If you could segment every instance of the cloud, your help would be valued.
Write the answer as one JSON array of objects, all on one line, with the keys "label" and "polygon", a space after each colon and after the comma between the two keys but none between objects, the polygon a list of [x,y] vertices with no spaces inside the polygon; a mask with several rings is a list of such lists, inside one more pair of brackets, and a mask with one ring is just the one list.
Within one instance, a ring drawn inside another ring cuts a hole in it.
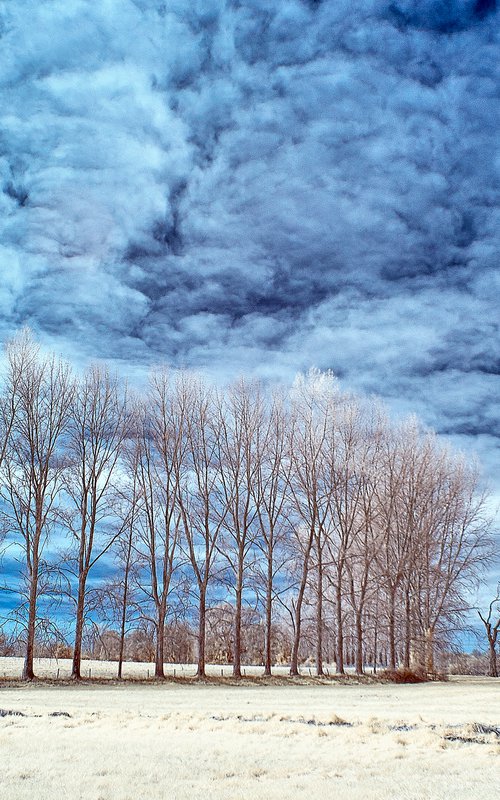
[{"label": "cloud", "polygon": [[267,377],[288,376],[311,364],[334,369],[349,386],[383,395],[397,408],[418,410],[425,420],[453,437],[487,437],[490,466],[497,454],[500,341],[498,323],[499,182],[498,13],[494,0],[456,2],[363,0],[357,3],[197,0],[104,0],[98,4],[84,0],[18,0],[3,11],[0,59],[0,242],[0,332],[5,336],[27,321],[45,340],[78,360],[107,357],[135,376],[159,359],[202,369],[221,379],[245,370]]}]

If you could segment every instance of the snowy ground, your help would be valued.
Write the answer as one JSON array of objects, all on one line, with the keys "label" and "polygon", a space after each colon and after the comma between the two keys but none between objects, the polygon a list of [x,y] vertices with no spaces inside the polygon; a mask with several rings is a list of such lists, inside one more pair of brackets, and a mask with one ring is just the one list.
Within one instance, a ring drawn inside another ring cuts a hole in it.
[{"label": "snowy ground", "polygon": [[[444,684],[404,685],[351,684],[304,685],[205,685],[170,683],[90,685],[0,683],[0,709],[7,713],[0,717],[0,797],[10,800],[48,800],[60,796],[89,800],[195,800],[203,798],[222,800],[264,800],[347,797],[351,800],[476,800],[497,800],[500,795],[500,680],[461,677]],[[7,660],[0,660],[1,676]]]},{"label": "snowy ground", "polygon": [[[72,659],[34,659],[34,670],[37,677],[61,679],[69,678],[71,674]],[[117,675],[118,663],[109,661],[96,661],[82,660],[81,671],[82,677],[89,678],[115,679]],[[147,679],[154,677],[154,663],[138,662],[126,662],[123,666],[122,674],[124,679]],[[21,677],[24,663],[22,658],[10,658],[0,657],[0,677]],[[168,664],[164,665],[165,675],[173,677],[195,677],[197,668],[195,664]],[[230,677],[232,673],[232,666],[207,665],[207,674],[214,677]],[[247,676],[255,676],[262,675],[263,666],[244,666],[241,671]],[[273,673],[278,676],[289,676],[289,666],[284,666],[273,667]],[[314,674],[314,667],[301,666],[301,673],[306,677]],[[335,667],[326,665],[325,672],[334,675]]]}]

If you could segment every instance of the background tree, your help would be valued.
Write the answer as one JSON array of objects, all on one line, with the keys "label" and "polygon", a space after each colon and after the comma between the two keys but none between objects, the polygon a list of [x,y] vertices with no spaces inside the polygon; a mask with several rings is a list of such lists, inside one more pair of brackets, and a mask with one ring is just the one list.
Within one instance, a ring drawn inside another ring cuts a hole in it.
[{"label": "background tree", "polygon": [[69,504],[64,517],[76,554],[70,557],[68,567],[74,574],[76,581],[75,614],[75,635],[72,670],[72,678],[78,681],[81,677],[82,638],[85,616],[88,579],[92,569],[111,547],[118,534],[111,522],[114,513],[112,498],[114,489],[112,481],[126,433],[126,400],[119,387],[117,379],[111,376],[106,368],[95,365],[77,382],[70,409],[66,450],[68,462],[64,474],[64,485]]},{"label": "background tree", "polygon": [[[137,451],[135,462],[137,489],[140,499],[137,516],[137,545],[141,566],[140,587],[146,602],[143,613],[144,619],[154,624],[156,645],[155,660],[155,678],[164,678],[164,654],[165,626],[173,576],[177,565],[178,549],[182,518],[178,502],[179,492],[179,463],[183,461],[180,449],[183,444],[182,431],[178,423],[171,384],[167,371],[161,370],[152,375],[148,394],[144,402],[138,406],[136,427]],[[153,617],[147,609],[151,604],[153,609]]]},{"label": "background tree", "polygon": [[323,480],[326,510],[325,515],[325,525],[328,529],[326,540],[330,563],[328,575],[335,594],[336,632],[336,669],[339,674],[344,674],[344,598],[347,594],[345,583],[345,573],[356,539],[366,533],[366,519],[364,513],[367,509],[366,482],[363,473],[364,440],[363,421],[363,410],[357,398],[347,395],[337,397],[331,412],[325,440],[325,462]]},{"label": "background tree", "polygon": [[242,380],[230,387],[225,396],[217,395],[214,419],[214,432],[217,436],[221,491],[220,507],[224,516],[222,524],[224,537],[218,548],[228,562],[234,587],[235,603],[234,614],[233,677],[241,678],[242,639],[241,641],[243,599],[249,555],[254,545],[256,532],[255,528],[257,513],[254,501],[253,487],[257,479],[258,460],[257,435],[262,422],[263,407],[260,386]]},{"label": "background tree", "polygon": [[[302,612],[311,566],[311,556],[315,542],[323,541],[323,533],[326,522],[326,510],[324,476],[325,444],[331,411],[337,390],[333,376],[329,374],[324,375],[312,369],[307,376],[298,376],[293,388],[292,405],[294,422],[290,444],[290,452],[293,462],[290,478],[290,494],[293,501],[295,518],[294,531],[295,544],[299,558],[298,592],[293,604],[294,641],[292,651],[290,671],[292,675],[299,675],[298,661],[302,626]],[[318,588],[316,594],[318,650],[321,650],[322,612],[322,588]],[[322,667],[320,658],[317,662],[317,670],[321,675]],[[322,570],[318,575],[318,585],[322,587]]]},{"label": "background tree", "polygon": [[484,625],[488,641],[489,651],[489,675],[492,677],[498,677],[497,659],[496,646],[498,635],[500,628],[500,582],[497,586],[496,596],[490,603],[487,617],[478,611],[479,616]]},{"label": "background tree", "polygon": [[[397,625],[404,607],[406,618],[405,666],[409,667],[409,656],[411,633],[411,585],[415,559],[430,514],[433,500],[432,491],[433,454],[432,440],[424,437],[417,422],[412,419],[399,426],[391,426],[387,420],[382,445],[379,478],[376,489],[377,511],[380,532],[376,554],[379,581],[385,602],[378,606],[386,618],[389,655],[389,667],[394,670],[397,666]],[[401,602],[403,588],[406,602]]]},{"label": "background tree", "polygon": [[139,578],[138,563],[136,557],[136,521],[138,517],[140,505],[140,498],[138,484],[138,451],[134,430],[130,447],[125,449],[125,460],[129,468],[125,470],[128,480],[121,488],[118,507],[119,521],[119,535],[115,544],[115,558],[117,565],[117,575],[111,590],[115,615],[119,625],[120,644],[118,659],[118,678],[122,679],[123,664],[125,653],[125,643],[127,635],[139,618],[139,606],[135,589]]},{"label": "background tree", "polygon": [[[230,660],[238,678],[244,658],[263,664],[268,675],[274,659],[289,660],[292,674],[298,674],[300,660],[315,661],[318,676],[323,672],[323,659],[335,660],[339,672],[352,663],[360,674],[368,663],[409,666],[412,659],[432,673],[435,651],[449,641],[470,611],[470,595],[493,558],[492,528],[476,468],[413,420],[393,425],[376,403],[341,393],[332,374],[315,371],[298,377],[290,393],[268,393],[256,383],[241,381],[225,389],[213,390],[194,375],[180,374],[173,380],[164,369],[153,373],[147,392],[138,399],[132,426],[121,388],[105,367],[92,367],[75,386],[68,367],[54,356],[43,354],[26,331],[7,347],[6,370],[0,390],[0,531],[16,556],[2,587],[21,601],[9,611],[4,630],[9,645],[26,655],[24,677],[33,678],[33,655],[63,653],[71,634],[61,603],[63,575],[76,608],[73,674],[78,679],[83,649],[118,658],[120,676],[124,657],[154,657],[156,676],[164,676],[164,658],[198,659],[198,676],[204,677],[207,659]],[[496,671],[497,622],[493,606],[482,617],[490,644],[490,671]],[[106,556],[107,570],[93,569]]]},{"label": "background tree", "polygon": [[221,496],[221,481],[218,456],[218,435],[212,423],[214,412],[214,394],[201,380],[185,375],[179,387],[178,401],[183,407],[184,430],[186,463],[176,461],[177,481],[179,488],[179,503],[183,526],[183,540],[196,585],[198,597],[197,676],[204,679],[206,672],[206,647],[207,597],[210,583],[214,580],[218,554],[217,548],[222,526],[225,521],[226,505],[220,506]]},{"label": "background tree", "polygon": [[495,552],[491,535],[491,520],[487,512],[486,494],[478,490],[478,472],[476,466],[467,464],[461,454],[457,455],[435,442],[432,481],[432,500],[419,543],[418,556],[415,563],[416,593],[415,605],[418,616],[423,646],[423,665],[428,673],[433,673],[436,633],[452,626],[456,620],[460,620],[470,607],[466,597],[475,587]]},{"label": "background tree", "polygon": [[381,420],[376,410],[367,406],[362,421],[362,428],[357,457],[356,478],[362,499],[358,506],[359,520],[354,527],[351,552],[346,564],[348,595],[353,615],[356,642],[355,669],[357,674],[362,674],[364,670],[366,643],[364,626],[367,608],[375,600],[377,589],[376,559],[380,544],[379,509],[377,501],[377,485],[379,480],[381,465],[380,457],[385,436],[385,426],[381,425]]},{"label": "background tree", "polygon": [[289,507],[289,490],[292,461],[288,447],[288,435],[291,424],[291,415],[287,411],[283,396],[275,393],[269,406],[266,410],[262,422],[262,428],[257,431],[257,455],[255,476],[251,487],[256,510],[259,532],[256,542],[263,556],[264,570],[259,570],[259,561],[256,566],[264,586],[265,630],[265,642],[264,675],[271,676],[273,628],[273,602],[276,598],[276,582],[279,575],[283,576],[284,567],[290,556],[287,546],[290,532]]},{"label": "background tree", "polygon": [[5,388],[8,405],[15,410],[2,467],[2,498],[6,504],[5,519],[22,553],[23,564],[22,575],[26,587],[27,607],[25,663],[22,678],[29,681],[34,677],[33,664],[37,614],[43,553],[54,524],[63,476],[67,463],[63,453],[62,441],[67,432],[70,408],[73,395],[73,382],[69,366],[53,355],[43,355],[27,331],[7,346],[8,367]]}]

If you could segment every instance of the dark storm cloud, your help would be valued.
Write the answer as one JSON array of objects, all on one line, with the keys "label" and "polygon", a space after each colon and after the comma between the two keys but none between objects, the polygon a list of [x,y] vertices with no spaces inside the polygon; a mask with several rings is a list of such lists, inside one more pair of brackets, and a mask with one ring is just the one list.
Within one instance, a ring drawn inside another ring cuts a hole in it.
[{"label": "dark storm cloud", "polygon": [[0,210],[0,317],[4,336],[26,321],[74,358],[109,357],[135,371],[160,358],[227,376],[245,369],[266,376],[287,376],[311,364],[334,369],[350,386],[384,395],[397,407],[417,410],[430,423],[458,438],[477,435],[491,464],[499,431],[499,121],[498,12],[495,0],[434,0],[291,1],[155,0],[18,0],[3,7],[0,55]]}]

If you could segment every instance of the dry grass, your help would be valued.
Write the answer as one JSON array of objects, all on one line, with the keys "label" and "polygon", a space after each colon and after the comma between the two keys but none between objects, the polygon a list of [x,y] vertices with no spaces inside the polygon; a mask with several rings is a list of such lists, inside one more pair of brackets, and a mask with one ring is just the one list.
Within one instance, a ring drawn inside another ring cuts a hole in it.
[{"label": "dry grass", "polygon": [[412,685],[329,683],[256,684],[249,681],[238,686],[228,683],[108,683],[79,685],[39,683],[24,685],[5,682],[0,688],[0,707],[8,713],[0,717],[0,797],[16,800],[51,800],[57,792],[83,800],[135,800],[139,798],[182,800],[197,798],[282,800],[302,800],[317,792],[321,797],[348,796],[350,800],[440,800],[497,799],[500,795],[500,681],[481,679],[453,679],[449,682]]}]

